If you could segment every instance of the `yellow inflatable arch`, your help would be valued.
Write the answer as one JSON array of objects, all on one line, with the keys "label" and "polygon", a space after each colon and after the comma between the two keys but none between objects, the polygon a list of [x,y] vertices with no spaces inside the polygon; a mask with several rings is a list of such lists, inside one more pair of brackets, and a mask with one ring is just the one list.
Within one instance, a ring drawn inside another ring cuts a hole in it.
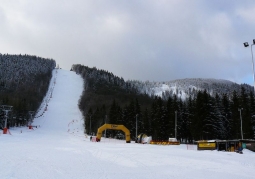
[{"label": "yellow inflatable arch", "polygon": [[98,128],[96,140],[98,142],[100,141],[102,134],[103,131],[107,129],[118,130],[122,130],[124,133],[125,131],[126,143],[130,143],[130,132],[124,125],[108,124],[104,124],[104,125],[99,128]]}]

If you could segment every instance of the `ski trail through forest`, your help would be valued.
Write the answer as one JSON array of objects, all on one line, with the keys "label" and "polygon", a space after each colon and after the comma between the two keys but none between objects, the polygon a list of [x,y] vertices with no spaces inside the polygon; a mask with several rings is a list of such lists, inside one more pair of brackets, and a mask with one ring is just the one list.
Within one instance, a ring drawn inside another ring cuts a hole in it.
[{"label": "ski trail through forest", "polygon": [[124,140],[106,139],[102,138],[102,142],[90,142],[89,137],[84,134],[84,129],[82,115],[78,106],[79,100],[83,90],[83,79],[74,72],[58,69],[54,69],[48,92],[41,105],[32,124],[32,129],[25,127],[16,127],[10,128],[10,134],[0,134],[0,167],[1,179],[43,179],[47,178],[56,179],[68,179],[72,178],[79,179],[120,179],[148,179],[163,178],[212,179],[216,178],[249,179],[254,178],[255,172],[255,158],[254,153],[248,150],[244,149],[244,154],[238,154],[234,152],[203,151],[197,151],[195,146],[192,150],[187,150],[187,145],[170,146],[143,144],[137,144],[133,142],[127,144]]}]

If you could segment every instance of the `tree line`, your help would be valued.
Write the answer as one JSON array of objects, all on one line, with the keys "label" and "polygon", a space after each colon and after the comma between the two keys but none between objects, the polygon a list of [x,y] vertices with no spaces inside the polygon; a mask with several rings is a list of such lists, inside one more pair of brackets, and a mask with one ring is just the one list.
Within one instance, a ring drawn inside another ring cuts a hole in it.
[{"label": "tree line", "polygon": [[[39,107],[48,89],[52,71],[56,67],[56,62],[52,59],[43,58],[35,56],[29,55],[20,55],[0,54],[0,107],[3,105],[8,105],[13,106],[12,111],[8,117],[8,126],[22,125],[26,125],[29,117],[28,111],[36,111]],[[4,113],[0,108],[0,128],[3,128],[4,122]]]},{"label": "tree line", "polygon": [[[207,90],[199,91],[195,95],[191,96],[185,100],[182,100],[175,95],[166,99],[155,96],[151,98],[148,95],[139,93],[132,85],[126,83],[120,78],[115,76],[111,73],[80,65],[74,65],[72,68],[76,73],[81,74],[84,79],[84,91],[80,101],[79,106],[83,114],[85,121],[85,129],[88,134],[92,133],[96,134],[98,128],[105,123],[119,124],[123,124],[130,130],[132,139],[136,138],[136,121],[137,123],[137,133],[145,133],[152,136],[153,140],[168,140],[169,137],[175,137],[175,124],[177,127],[177,138],[183,142],[192,142],[193,140],[210,139],[236,139],[241,138],[241,122],[240,118],[242,118],[242,128],[244,138],[253,140],[255,132],[255,101],[253,91],[248,91],[242,86],[240,86],[240,92],[225,93],[220,95],[216,94],[215,96],[210,95]],[[107,136],[114,136],[122,132],[107,130]],[[177,124],[174,122],[177,118]]]}]

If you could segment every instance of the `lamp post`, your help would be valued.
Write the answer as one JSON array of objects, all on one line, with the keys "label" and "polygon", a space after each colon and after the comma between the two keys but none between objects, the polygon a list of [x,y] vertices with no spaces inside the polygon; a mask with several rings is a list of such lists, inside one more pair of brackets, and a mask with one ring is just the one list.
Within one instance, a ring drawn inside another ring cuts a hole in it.
[{"label": "lamp post", "polygon": [[243,139],[243,135],[242,124],[242,119],[241,110],[242,112],[243,108],[238,108],[238,110],[240,113],[241,127],[241,139]]},{"label": "lamp post", "polygon": [[137,137],[137,127],[138,129],[137,125],[138,127],[137,122],[137,118],[138,114],[136,114],[136,139]]},{"label": "lamp post", "polygon": [[[107,118],[107,114],[105,117],[105,123],[106,125]],[[105,139],[106,137],[106,130],[108,129],[105,129]]]},{"label": "lamp post", "polygon": [[91,134],[91,114],[90,116],[90,136]]},{"label": "lamp post", "polygon": [[175,111],[175,139],[177,139],[177,111]]},{"label": "lamp post", "polygon": [[[252,60],[253,74],[254,88],[254,96],[255,94],[255,77],[254,66],[253,53],[252,46],[255,45],[255,39],[253,39],[253,44],[251,44],[251,50]],[[242,44],[244,44],[244,47],[248,47],[250,45],[248,44],[250,43],[246,42]]]}]

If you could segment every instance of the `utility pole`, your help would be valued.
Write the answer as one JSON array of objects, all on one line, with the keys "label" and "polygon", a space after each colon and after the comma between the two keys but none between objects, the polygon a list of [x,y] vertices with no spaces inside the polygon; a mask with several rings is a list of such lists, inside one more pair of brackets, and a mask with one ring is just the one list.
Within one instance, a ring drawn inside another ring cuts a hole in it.
[{"label": "utility pole", "polygon": [[90,136],[91,134],[91,114],[90,116]]},{"label": "utility pole", "polygon": [[[105,115],[105,125],[107,120],[107,115]],[[106,130],[108,129],[105,129],[105,139],[106,137]]]},{"label": "utility pole", "polygon": [[138,114],[136,114],[136,139],[137,137],[137,127],[138,129],[137,118]]},{"label": "utility pole", "polygon": [[175,139],[177,139],[177,111],[175,111]]},{"label": "utility pole", "polygon": [[5,122],[4,127],[3,134],[7,134],[7,130],[8,130],[7,126],[8,112],[11,111],[13,106],[5,105],[1,105],[2,111],[6,112],[5,113]]},{"label": "utility pole", "polygon": [[241,139],[243,139],[243,135],[242,124],[242,117],[241,110],[242,112],[243,108],[238,108],[238,110],[240,113],[241,127]]}]

